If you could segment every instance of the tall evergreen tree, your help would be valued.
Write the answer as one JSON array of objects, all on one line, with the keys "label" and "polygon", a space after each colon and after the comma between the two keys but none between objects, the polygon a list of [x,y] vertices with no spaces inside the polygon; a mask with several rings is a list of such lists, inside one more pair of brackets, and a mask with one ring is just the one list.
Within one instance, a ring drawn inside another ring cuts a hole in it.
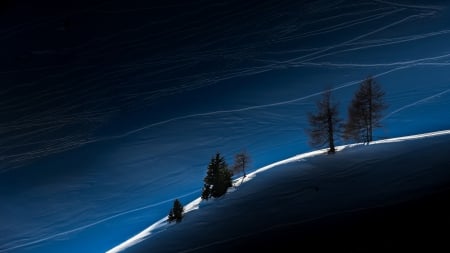
[{"label": "tall evergreen tree", "polygon": [[373,129],[381,126],[382,111],[388,107],[384,101],[385,93],[373,77],[367,77],[361,84],[350,104],[348,110],[348,120],[345,126],[343,138],[347,140],[351,139],[362,142],[369,143],[373,140]]},{"label": "tall evergreen tree", "polygon": [[221,153],[217,153],[211,160],[208,166],[207,170],[207,174],[204,179],[204,185],[201,197],[203,199],[208,199],[211,197],[217,198],[225,194],[228,188],[232,186],[232,172],[229,170],[224,158],[219,154]]},{"label": "tall evergreen tree", "polygon": [[247,152],[243,151],[235,155],[235,159],[233,167],[234,172],[238,172],[242,171],[243,172],[243,176],[246,177],[246,172],[245,170],[248,166],[250,162],[250,158]]},{"label": "tall evergreen tree", "polygon": [[174,204],[173,202],[173,207],[170,211],[168,216],[168,220],[169,222],[176,221],[177,223],[181,221],[183,217],[184,209],[184,208],[181,203],[178,199],[175,199]]},{"label": "tall evergreen tree", "polygon": [[340,120],[338,114],[337,104],[331,102],[331,90],[325,91],[321,100],[317,104],[318,113],[309,113],[308,118],[310,126],[308,132],[310,139],[310,145],[314,147],[320,147],[326,145],[329,147],[328,154],[335,154],[335,135],[339,128],[339,124]]}]

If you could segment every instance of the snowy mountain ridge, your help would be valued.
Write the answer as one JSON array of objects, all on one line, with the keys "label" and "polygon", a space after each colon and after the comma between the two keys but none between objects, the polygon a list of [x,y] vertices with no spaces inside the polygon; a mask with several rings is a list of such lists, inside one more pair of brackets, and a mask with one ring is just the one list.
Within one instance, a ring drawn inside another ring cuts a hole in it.
[{"label": "snowy mountain ridge", "polygon": [[[138,234],[112,249],[108,253],[121,252],[137,246],[141,242],[147,245],[164,243],[161,238],[168,234],[179,236],[191,244],[195,241],[202,241],[195,246],[191,245],[184,247],[194,251],[223,243],[224,241],[213,238],[194,239],[195,237],[183,235],[183,229],[196,231],[206,229],[210,223],[222,227],[228,241],[293,223],[300,223],[344,212],[350,212],[392,204],[405,200],[405,193],[423,194],[434,186],[450,178],[450,173],[443,169],[449,162],[445,155],[439,156],[439,151],[445,153],[444,144],[450,140],[450,130],[434,132],[375,141],[369,145],[357,144],[344,145],[337,147],[338,153],[330,156],[324,155],[326,149],[318,150],[298,155],[263,167],[249,174],[244,178],[235,178],[234,185],[224,197],[215,200],[203,201],[199,198],[185,205],[185,219],[179,224],[168,224],[166,216]],[[257,210],[266,216],[273,217],[274,221],[265,221],[258,225],[255,219],[248,219],[242,223],[234,222],[243,231],[237,232],[226,224],[226,220],[232,219],[235,221],[241,216],[240,209]],[[277,217],[281,212],[298,205],[303,207],[309,206],[310,211],[295,212],[289,213],[289,218]],[[433,163],[443,163],[435,167],[426,166],[426,162],[422,164],[417,160],[425,159],[430,155],[439,157]],[[228,214],[223,220],[212,217],[213,213]],[[422,157],[415,155],[406,159],[404,154],[410,154],[422,150]],[[169,252],[180,251],[169,247],[163,247]],[[284,204],[283,199],[289,199],[290,204]],[[247,206],[255,205],[256,209],[252,209]],[[407,159],[411,159],[411,163],[405,163]],[[282,181],[286,188],[280,187]],[[195,231],[186,234],[197,234]]]}]

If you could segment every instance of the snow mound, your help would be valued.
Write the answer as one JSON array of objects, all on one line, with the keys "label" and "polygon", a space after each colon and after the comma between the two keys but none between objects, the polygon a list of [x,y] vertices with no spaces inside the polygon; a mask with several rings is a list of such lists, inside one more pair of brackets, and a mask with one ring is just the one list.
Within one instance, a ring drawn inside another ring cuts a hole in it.
[{"label": "snow mound", "polygon": [[138,234],[110,250],[106,253],[124,252],[194,252],[207,251],[222,244],[294,224],[299,224],[341,213],[347,213],[395,204],[432,191],[438,186],[450,182],[450,161],[449,157],[450,130],[376,141],[368,145],[357,144],[338,146],[336,155],[325,155],[326,150],[319,150],[295,156],[261,168],[249,174],[244,178],[239,178],[234,181],[234,186],[225,196],[218,199],[203,201],[199,198],[185,206],[185,217],[180,224],[170,224],[163,218]]}]

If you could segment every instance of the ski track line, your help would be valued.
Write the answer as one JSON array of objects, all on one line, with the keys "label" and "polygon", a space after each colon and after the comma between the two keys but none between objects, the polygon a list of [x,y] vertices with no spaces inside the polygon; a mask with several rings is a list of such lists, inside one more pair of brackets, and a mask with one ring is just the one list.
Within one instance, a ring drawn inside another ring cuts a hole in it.
[{"label": "ski track line", "polygon": [[419,100],[410,104],[403,106],[391,112],[381,119],[382,121],[397,113],[406,109],[427,101],[435,98],[450,92],[450,89],[448,89],[443,91],[427,97]]},{"label": "ski track line", "polygon": [[152,204],[122,212],[119,213],[86,225],[62,232],[36,240],[29,242],[17,245],[4,249],[0,249],[0,252],[7,252],[16,249],[25,247],[46,241],[50,240],[57,237],[77,232],[94,226],[124,215],[136,212],[154,207],[170,202],[178,198],[181,198],[192,195],[196,193],[200,192],[200,190],[196,190],[170,199],[169,199]]},{"label": "ski track line", "polygon": [[[162,125],[180,120],[199,117],[231,113],[247,111],[266,108],[279,106],[282,105],[290,104],[323,94],[324,90],[319,92],[313,93],[302,97],[289,100],[272,103],[241,108],[235,109],[225,110],[221,110],[209,112],[195,114],[191,114],[172,118],[147,125],[137,129],[124,133],[120,135],[110,136],[89,141],[85,142],[88,143],[123,138],[156,126]],[[333,91],[348,87],[360,83],[365,79],[359,79],[353,81],[347,82],[337,87],[330,89]],[[378,77],[400,70],[412,67],[412,65],[398,67],[381,73],[372,76],[374,77]]]},{"label": "ski track line", "polygon": [[377,2],[383,4],[400,7],[412,9],[425,9],[429,10],[440,11],[444,9],[444,7],[440,6],[426,5],[422,5],[404,4],[398,3],[382,0],[374,0],[372,1]]}]

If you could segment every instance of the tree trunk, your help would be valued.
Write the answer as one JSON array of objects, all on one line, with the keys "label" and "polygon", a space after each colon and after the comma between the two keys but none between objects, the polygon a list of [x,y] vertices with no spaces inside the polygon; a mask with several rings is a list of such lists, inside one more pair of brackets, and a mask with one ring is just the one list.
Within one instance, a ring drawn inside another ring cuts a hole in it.
[{"label": "tree trunk", "polygon": [[373,87],[372,86],[372,80],[370,80],[369,85],[369,92],[368,96],[369,102],[368,100],[369,106],[369,124],[368,128],[369,126],[368,132],[369,130],[368,142],[369,144],[372,140],[372,120],[373,114],[372,101],[373,97],[372,92]]},{"label": "tree trunk", "polygon": [[333,116],[329,107],[328,108],[327,117],[328,129],[328,133],[329,149],[328,153],[330,154],[334,154],[335,152],[334,140],[333,125],[333,121],[332,116]]}]

